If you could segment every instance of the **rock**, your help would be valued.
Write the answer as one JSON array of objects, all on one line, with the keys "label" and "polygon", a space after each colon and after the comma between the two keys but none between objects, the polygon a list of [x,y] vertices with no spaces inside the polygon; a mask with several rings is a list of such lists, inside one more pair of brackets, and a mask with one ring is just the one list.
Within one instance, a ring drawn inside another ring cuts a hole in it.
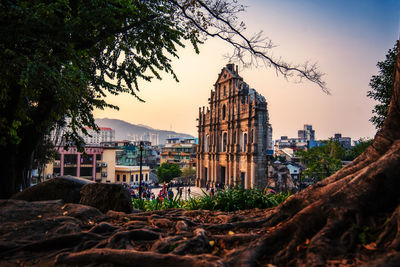
[{"label": "rock", "polygon": [[61,199],[67,203],[79,203],[81,197],[80,192],[81,188],[85,185],[89,184],[94,182],[88,180],[76,177],[68,176],[61,176],[46,181],[38,184],[34,186],[28,188],[18,193],[11,197],[11,199],[15,199],[29,201],[35,201],[52,200]]},{"label": "rock", "polygon": [[132,206],[131,197],[129,191],[121,184],[114,184],[94,183],[84,185],[81,190],[81,195],[80,204],[88,205],[96,208],[105,213],[109,210],[119,211],[129,213],[132,211]]},{"label": "rock", "polygon": [[84,205],[76,204],[67,204],[62,207],[64,211],[63,213],[67,216],[75,217],[76,218],[80,220],[85,222],[101,215],[103,214],[97,209],[93,207]]}]

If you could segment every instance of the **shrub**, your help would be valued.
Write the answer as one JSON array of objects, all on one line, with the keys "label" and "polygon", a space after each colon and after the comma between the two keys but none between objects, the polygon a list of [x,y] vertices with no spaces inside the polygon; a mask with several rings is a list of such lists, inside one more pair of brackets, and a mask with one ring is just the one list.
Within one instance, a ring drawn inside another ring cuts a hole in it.
[{"label": "shrub", "polygon": [[219,191],[213,198],[203,191],[203,196],[198,198],[190,198],[189,200],[185,201],[181,199],[177,196],[172,200],[165,199],[161,201],[157,199],[155,200],[134,199],[132,200],[134,208],[140,209],[144,211],[164,210],[174,208],[183,208],[187,210],[209,210],[232,211],[257,208],[261,209],[273,207],[285,201],[290,195],[289,191],[288,193],[267,194],[257,189],[244,189],[237,187],[235,189]]}]

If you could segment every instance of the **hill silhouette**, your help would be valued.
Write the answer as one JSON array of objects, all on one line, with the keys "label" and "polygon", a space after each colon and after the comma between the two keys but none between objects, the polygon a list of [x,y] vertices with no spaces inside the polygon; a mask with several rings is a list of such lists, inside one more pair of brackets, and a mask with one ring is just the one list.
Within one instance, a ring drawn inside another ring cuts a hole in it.
[{"label": "hill silhouette", "polygon": [[109,127],[115,130],[115,140],[137,140],[141,137],[145,135],[154,134],[158,135],[159,144],[165,144],[167,138],[175,137],[184,138],[193,138],[193,136],[188,134],[182,133],[178,133],[174,131],[161,130],[157,129],[141,124],[137,125],[129,123],[125,121],[117,119],[103,118],[95,118],[96,122],[99,127]]}]

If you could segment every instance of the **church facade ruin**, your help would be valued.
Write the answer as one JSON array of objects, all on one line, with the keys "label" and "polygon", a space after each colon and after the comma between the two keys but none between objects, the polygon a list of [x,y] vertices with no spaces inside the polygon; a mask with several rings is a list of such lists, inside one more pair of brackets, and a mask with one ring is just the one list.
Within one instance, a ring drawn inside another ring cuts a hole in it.
[{"label": "church facade ruin", "polygon": [[197,164],[197,172],[196,185],[203,187],[207,185],[213,187],[217,185],[242,186],[246,188],[258,188],[263,189],[267,183],[267,150],[272,150],[272,128],[269,122],[269,118],[266,99],[252,88],[239,76],[237,66],[229,63],[220,73],[209,98],[209,107],[199,108],[198,129]]}]

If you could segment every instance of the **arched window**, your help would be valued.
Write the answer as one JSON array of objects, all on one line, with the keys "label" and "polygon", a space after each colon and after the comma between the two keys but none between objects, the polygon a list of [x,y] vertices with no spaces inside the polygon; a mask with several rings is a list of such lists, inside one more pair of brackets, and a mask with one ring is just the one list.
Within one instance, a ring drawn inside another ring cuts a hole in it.
[{"label": "arched window", "polygon": [[226,96],[226,86],[224,84],[223,89],[223,95]]},{"label": "arched window", "polygon": [[227,140],[227,135],[226,131],[223,135],[222,146],[222,151],[225,152],[226,152]]},{"label": "arched window", "polygon": [[247,133],[244,133],[243,138],[243,142],[244,146],[243,151],[246,151],[247,143]]},{"label": "arched window", "polygon": [[226,107],[227,106],[223,105],[222,110],[222,119],[225,120],[226,114]]},{"label": "arched window", "polygon": [[250,143],[254,143],[255,138],[254,133],[254,129],[251,130]]}]

